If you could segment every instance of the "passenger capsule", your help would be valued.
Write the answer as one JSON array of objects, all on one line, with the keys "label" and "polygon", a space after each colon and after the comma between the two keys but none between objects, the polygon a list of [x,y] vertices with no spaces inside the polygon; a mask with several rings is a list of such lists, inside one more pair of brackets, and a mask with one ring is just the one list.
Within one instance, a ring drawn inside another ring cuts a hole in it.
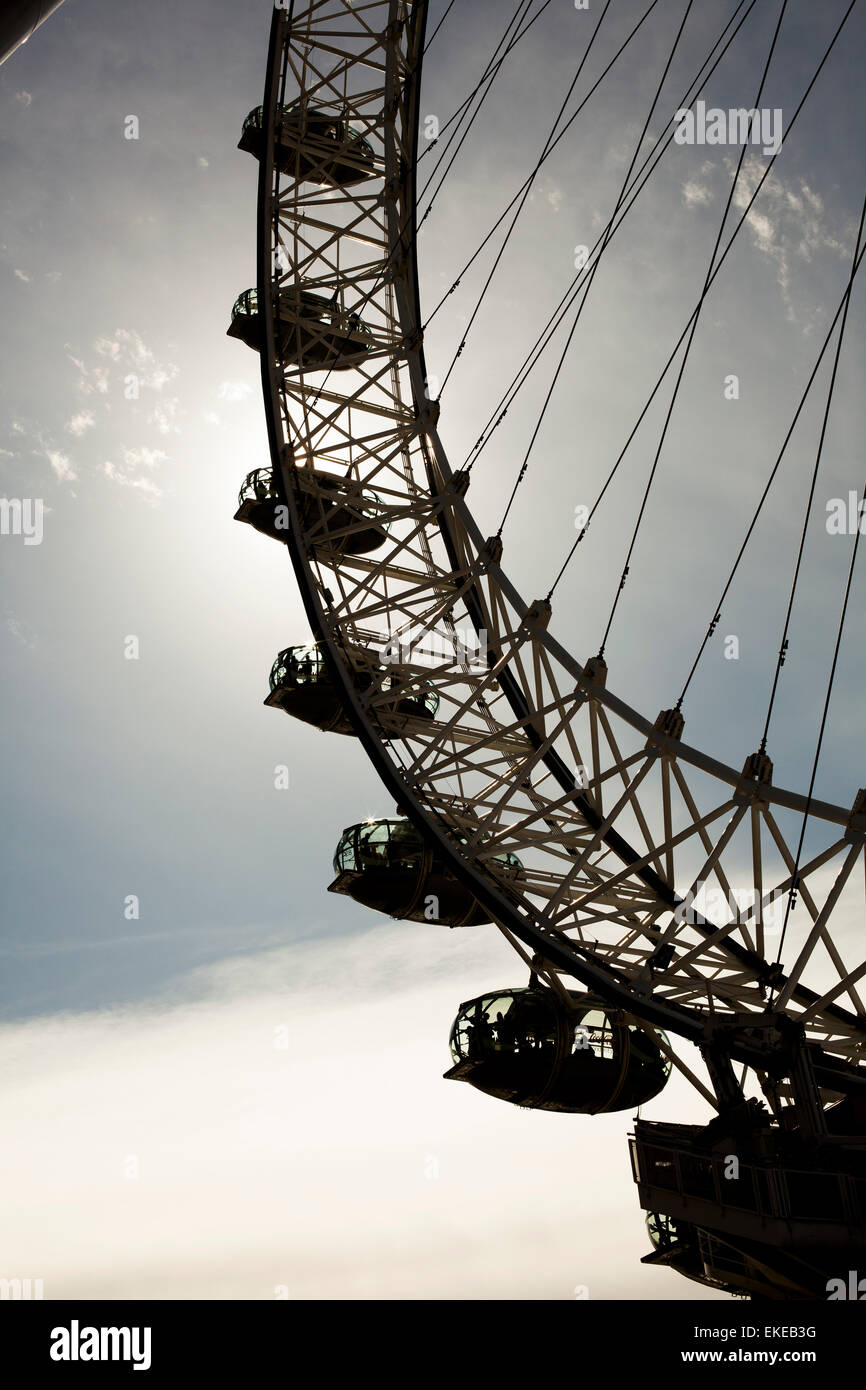
[{"label": "passenger capsule", "polygon": [[[300,520],[302,528],[310,534],[310,548],[338,550],[341,554],[358,555],[370,553],[380,547],[387,538],[388,521],[375,494],[364,490],[358,480],[343,478],[315,469],[298,469],[295,475],[301,495]],[[261,533],[286,543],[289,531],[288,509],[280,500],[271,469],[261,468],[249,474],[242,485],[235,519],[251,525]]]},{"label": "passenger capsule", "polygon": [[[341,693],[330,679],[322,652],[317,644],[288,648],[278,655],[270,673],[270,693],[264,702],[324,731],[349,735],[355,732],[345,712]],[[381,668],[377,671],[356,671],[355,676],[356,689],[363,694],[377,684],[384,699],[377,699],[377,714],[389,722],[394,719],[433,719],[438,709],[440,699],[435,691],[427,690],[416,680],[407,679],[401,672]]]},{"label": "passenger capsule", "polygon": [[[279,290],[276,298],[277,318],[275,329],[276,348],[284,365],[303,365],[305,370],[347,370],[359,366],[374,348],[372,332],[357,313],[345,311],[339,304],[337,291],[330,297],[316,293],[298,283]],[[256,351],[261,352],[265,346],[263,322],[259,307],[257,289],[243,291],[234,303],[227,335],[237,338]]]},{"label": "passenger capsule", "polygon": [[626,1023],[619,1013],[605,1010],[587,996],[571,995],[569,1005],[546,986],[502,990],[463,1004],[453,1025],[450,1044],[454,1065],[444,1076],[464,1081],[491,1096],[528,1108],[587,1114],[630,1109],[647,1102],[662,1090],[670,1071],[670,1061],[648,1034],[634,1024]]},{"label": "passenger capsule", "polygon": [[[374,151],[368,140],[339,113],[320,108],[306,108],[299,102],[277,109],[275,162],[281,173],[298,180],[323,185],[349,187],[375,176],[377,171]],[[260,159],[264,150],[263,109],[260,105],[249,113],[244,123],[238,147]]]},{"label": "passenger capsule", "polygon": [[[329,891],[348,895],[363,905],[397,918],[422,922],[426,921],[454,927],[479,925],[490,921],[486,911],[468,890],[435,855],[412,824],[406,819],[381,819],[353,826],[344,831],[334,857],[335,880],[329,887]],[[503,878],[518,878],[523,871],[522,863],[513,853],[492,857],[488,862]]]}]

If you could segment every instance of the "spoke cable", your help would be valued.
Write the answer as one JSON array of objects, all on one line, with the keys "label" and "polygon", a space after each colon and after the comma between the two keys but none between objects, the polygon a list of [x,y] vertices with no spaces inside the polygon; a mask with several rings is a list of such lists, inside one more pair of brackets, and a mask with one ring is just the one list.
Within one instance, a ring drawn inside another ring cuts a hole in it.
[{"label": "spoke cable", "polygon": [[[609,489],[627,451],[639,429],[679,350],[688,333],[692,319],[698,310],[696,306],[667,360],[624,446],[610,471],[582,529],[570,548],[562,565],[547,595],[548,600],[552,597],[580,543],[585,536],[598,507]],[[778,151],[770,159],[713,271],[709,287],[715,282],[764,185],[771,173],[778,155]],[[857,0],[851,0],[846,10],[787,126],[788,135],[795,124],[819,77]]]},{"label": "spoke cable", "polygon": [[[393,250],[388,257],[385,271],[355,305],[355,312],[361,313],[376,293],[380,291],[388,281],[388,274],[393,264],[395,253]],[[658,0],[652,0],[652,4],[632,31],[599,78],[581,105],[585,104],[615,63],[645,19]],[[461,274],[465,273],[483,249],[519,198],[523,190],[522,186],[504,210]],[[441,300],[425,323],[420,326],[421,335],[450,295],[459,286],[459,279]],[[546,0],[543,6],[533,17],[517,37],[521,37],[547,7],[551,0]],[[566,126],[553,143],[557,144],[580,111],[580,106],[572,116]],[[416,224],[410,236],[410,247],[414,247],[420,230],[420,224]],[[331,377],[333,368],[329,368],[324,379],[319,388],[319,396]],[[402,230],[407,231],[412,214]],[[750,0],[749,10],[757,1]],[[740,7],[746,0],[739,0]],[[398,244],[402,245],[402,237]]]},{"label": "spoke cable", "polygon": [[573,93],[611,4],[611,0],[605,0],[604,6],[564,98],[529,179],[525,185],[513,217],[474,307],[458,348],[445,375],[439,394],[440,398],[465,347],[468,337],[506,250],[517,223],[528,199],[538,173],[555,137],[556,130]]},{"label": "spoke cable", "polygon": [[[479,81],[464,100],[440,127],[438,134],[417,157],[417,165],[438,146],[445,132],[456,122],[460,125],[468,108],[488,76],[495,76],[513,49],[524,36],[547,7],[551,0],[544,0],[543,5],[527,23],[509,42],[503,54],[497,58],[496,56],[503,40],[500,40]],[[435,168],[438,168],[454,137],[453,134],[437,158]],[[523,5],[518,4],[518,12]]]},{"label": "spoke cable", "polygon": [[[610,219],[591,250],[584,265],[578,271],[503,394],[464,463],[465,472],[469,473],[494,434],[504,420],[511,406],[549,345],[581,291],[591,266],[595,264],[634,205],[673,139],[674,130],[668,136],[660,135],[645,159],[626,194],[629,200],[614,226],[615,214]],[[758,1],[749,0],[746,11],[705,75],[704,70],[711,61],[713,54],[747,0],[739,0],[735,10],[689,88],[680,101],[677,109],[686,108],[718,66],[731,43]],[[651,162],[654,166],[646,172]]]},{"label": "spoke cable", "polygon": [[519,488],[528,470],[529,459],[556,387],[603,254],[612,234],[613,222],[627,193],[629,182],[666,80],[694,0],[688,0],[682,19],[637,142],[612,216],[607,225],[605,240],[583,289],[583,296],[579,304],[534,429],[496,535],[500,537]]},{"label": "spoke cable", "polygon": [[[582,110],[629,44],[659,0],[653,0],[650,5],[568,121],[551,145],[541,162],[549,158]],[[520,197],[527,184],[523,183],[459,274],[457,279],[439,301],[423,325],[423,329],[426,329],[451,295],[459,286],[463,277],[483,250]],[[530,179],[534,178],[537,170],[533,170]]]},{"label": "spoke cable", "polygon": [[[791,888],[787,899],[785,915],[776,958],[776,965],[780,962],[790,915],[796,905],[799,882],[798,875],[823,741],[850,597],[860,537],[859,513],[856,529],[825,698],[808,791],[791,878]],[[822,426],[818,452],[818,463],[823,448],[844,335],[854,276],[860,255],[860,247],[866,215],[866,200],[864,200],[858,233],[854,268],[849,282]],[[866,497],[866,480],[860,495]]]},{"label": "spoke cable", "polygon": [[456,0],[449,0],[449,3],[442,17],[433,32],[427,40],[423,51],[425,56],[433,41],[445,22]]},{"label": "spoke cable", "polygon": [[[693,317],[653,461],[627,553],[617,590],[614,597],[598,655],[602,659],[619,603],[628,578],[632,558],[677,400],[700,319],[701,311],[712,281],[712,274],[742,170],[748,147],[744,141],[725,205],[700,298]],[[789,0],[782,0],[779,16],[761,78],[753,109],[758,111]]]},{"label": "spoke cable", "polygon": [[[715,632],[722,617],[722,609],[747,548],[800,417],[810,393],[846,302],[848,291],[847,287],[828,329],[812,370],[801,395],[795,412],[771,471],[718,602],[713,609],[714,616],[710,622],[676,704],[676,709],[680,709],[708,644]],[[852,280],[859,270],[866,248],[859,252],[853,268]]]},{"label": "spoke cable", "polygon": [[[529,11],[534,0],[518,0],[518,5],[495,49],[493,55],[479,81],[461,108],[459,119],[426,182],[417,195],[417,203],[419,207],[431,184],[435,180],[453,142],[456,138],[464,121],[469,116],[468,123],[458,142],[455,150],[429,200],[428,206],[418,221],[419,230],[432,210],[436,198],[489,94],[506,58],[516,44],[551,1],[547,0],[522,31],[518,27]],[[511,31],[516,25],[518,30],[497,62],[497,53],[507,42]],[[470,116],[470,109],[485,81],[487,84]]]},{"label": "spoke cable", "polygon": [[864,201],[854,254],[854,261],[845,296],[844,305],[822,423],[816,459],[811,481],[788,602],[760,748],[761,753],[765,752],[770,725],[781,672],[786,658],[788,646],[788,636],[803,557],[818,475],[822,458],[850,302],[866,211],[866,201]]}]

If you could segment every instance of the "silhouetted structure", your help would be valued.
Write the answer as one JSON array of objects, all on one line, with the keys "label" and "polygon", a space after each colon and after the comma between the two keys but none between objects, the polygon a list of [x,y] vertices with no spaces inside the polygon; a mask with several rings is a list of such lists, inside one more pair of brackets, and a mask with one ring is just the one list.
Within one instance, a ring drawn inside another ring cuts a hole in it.
[{"label": "silhouetted structure", "polygon": [[[349,827],[343,833],[334,856],[335,879],[328,891],[345,894],[371,909],[405,920],[433,922],[453,927],[478,925],[489,921],[489,916],[472,894],[444,865],[410,822],[403,819],[380,819]],[[504,879],[519,877],[524,868],[514,854],[493,855],[487,862]]]},{"label": "silhouetted structure", "polygon": [[0,10],[0,63],[4,62],[21,44],[25,43],[32,34],[61,4],[63,0],[4,0]]},{"label": "silhouetted structure", "polygon": [[670,1072],[670,1063],[656,1042],[642,1028],[574,993],[564,998],[547,987],[535,986],[504,990],[462,1004],[451,1033],[450,1046],[455,1065],[444,1076],[466,1082],[488,1095],[523,1107],[587,1114],[635,1108],[660,1093]]},{"label": "silhouetted structure", "polygon": [[[288,648],[278,654],[270,674],[270,693],[264,702],[324,731],[349,735],[354,731],[345,711],[342,693],[331,680],[322,652],[316,644]],[[408,675],[392,668],[377,667],[366,671],[356,671],[356,690],[376,700],[379,716],[394,719],[428,720],[435,717],[439,704],[439,696]]]}]

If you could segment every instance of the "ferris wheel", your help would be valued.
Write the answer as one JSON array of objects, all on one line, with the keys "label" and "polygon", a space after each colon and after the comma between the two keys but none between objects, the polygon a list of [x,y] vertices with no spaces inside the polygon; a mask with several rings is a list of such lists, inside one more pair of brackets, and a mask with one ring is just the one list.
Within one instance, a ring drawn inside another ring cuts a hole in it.
[{"label": "ferris wheel", "polygon": [[[405,921],[461,927],[494,924],[519,957],[521,977],[460,1005],[451,1033],[451,1077],[514,1105],[581,1114],[635,1109],[660,1093],[675,1068],[715,1113],[703,1126],[636,1121],[630,1152],[652,1247],[646,1258],[712,1287],[760,1298],[822,1298],[866,1245],[865,791],[853,787],[849,805],[829,804],[808,789],[776,786],[766,738],[734,767],[685,739],[684,691],[660,712],[632,707],[600,653],[581,663],[558,640],[554,591],[524,599],[509,579],[503,535],[484,536],[469,504],[474,459],[452,470],[439,433],[440,404],[428,385],[418,264],[420,103],[428,0],[296,0],[274,10],[263,101],[245,120],[239,146],[259,159],[257,283],[234,302],[229,333],[259,353],[271,459],[243,482],[236,518],[288,548],[313,638],[276,656],[267,702],[320,729],[357,738],[398,807],[395,817],[346,827],[335,850],[333,891]],[[562,299],[557,325],[577,300],[674,134],[673,114],[647,159],[642,136],[611,217]],[[762,186],[727,204],[730,241],[717,240],[702,294],[659,382],[695,334],[703,303]],[[679,107],[689,107],[757,2],[730,4],[716,40]],[[523,0],[484,75],[487,84],[547,5]],[[861,251],[862,219],[846,287],[818,360],[837,361]],[[519,216],[535,174],[562,133],[552,137],[510,207]],[[499,426],[523,378],[517,375],[478,443]],[[470,124],[478,88],[455,116],[453,136]],[[860,930],[839,936],[833,924],[842,904]],[[707,909],[706,885],[720,889],[727,910]],[[822,65],[842,42],[852,4],[842,18]],[[744,903],[730,889],[747,873],[752,891]],[[682,1042],[698,1048],[701,1066],[686,1063]]]}]

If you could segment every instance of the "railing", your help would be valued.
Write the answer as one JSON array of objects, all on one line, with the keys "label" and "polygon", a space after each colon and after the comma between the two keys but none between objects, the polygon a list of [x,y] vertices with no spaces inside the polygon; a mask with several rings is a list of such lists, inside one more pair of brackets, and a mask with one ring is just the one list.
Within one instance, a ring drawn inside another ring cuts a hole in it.
[{"label": "railing", "polygon": [[[866,1224],[866,1181],[847,1174],[779,1166],[745,1164],[734,1156],[701,1154],[685,1148],[659,1147],[630,1136],[630,1149],[634,1181],[639,1184],[673,1192],[684,1198],[710,1202],[722,1208],[754,1214],[765,1219],[805,1222],[829,1222],[854,1225]],[[734,1161],[738,1164],[729,1177],[725,1171]]]}]

